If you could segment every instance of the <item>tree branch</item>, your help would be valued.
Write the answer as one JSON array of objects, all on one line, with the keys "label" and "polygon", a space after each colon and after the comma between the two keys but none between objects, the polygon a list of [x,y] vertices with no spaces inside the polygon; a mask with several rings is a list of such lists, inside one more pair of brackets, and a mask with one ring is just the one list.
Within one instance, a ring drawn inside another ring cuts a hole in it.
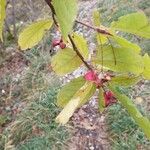
[{"label": "tree branch", "polygon": [[55,10],[51,2],[53,0],[45,0],[45,1],[50,8],[52,13],[52,17],[55,25],[58,27],[59,26],[56,20],[55,15],[56,15]]},{"label": "tree branch", "polygon": [[113,36],[112,34],[105,30],[97,27],[93,26],[90,25],[80,21],[76,19],[75,22],[80,23],[78,24],[82,24],[82,25],[94,30],[95,31],[102,34]]},{"label": "tree branch", "polygon": [[74,50],[79,57],[85,65],[89,70],[93,70],[90,65],[86,62],[81,54],[75,44],[71,36],[72,35],[68,35],[69,38]]},{"label": "tree branch", "polygon": [[12,9],[13,23],[13,35],[16,42],[17,39],[17,35],[16,22],[15,9],[15,2],[16,1],[12,0]]}]

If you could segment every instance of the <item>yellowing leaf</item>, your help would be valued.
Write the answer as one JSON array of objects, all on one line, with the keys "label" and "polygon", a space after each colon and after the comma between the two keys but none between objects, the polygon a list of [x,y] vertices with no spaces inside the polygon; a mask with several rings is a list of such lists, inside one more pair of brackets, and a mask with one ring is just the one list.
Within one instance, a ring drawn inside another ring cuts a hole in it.
[{"label": "yellowing leaf", "polygon": [[62,125],[66,124],[69,120],[70,118],[73,114],[79,105],[80,101],[80,97],[75,98],[77,99],[71,99],[65,107],[56,118],[56,122],[62,124]]},{"label": "yellowing leaf", "polygon": [[61,50],[54,56],[53,56],[52,60],[51,65],[53,69],[56,73],[56,74],[61,75],[63,75],[71,72],[75,70],[79,67],[80,67],[82,63],[81,59],[77,56],[73,49],[69,48],[64,48],[66,49]]},{"label": "yellowing leaf", "polygon": [[139,52],[138,53],[142,50],[141,49],[137,44],[133,43],[132,43],[124,38],[122,37],[120,37],[115,35],[111,37],[110,38],[116,42],[116,43],[122,47],[125,47],[135,51],[135,52]]},{"label": "yellowing leaf", "polygon": [[59,92],[57,96],[57,105],[60,107],[64,107],[70,100],[79,89],[84,85],[86,81],[85,81],[84,77],[79,77],[75,79],[74,79],[64,86],[62,88]]},{"label": "yellowing leaf", "polygon": [[76,109],[83,104],[88,101],[91,96],[93,96],[94,93],[96,89],[95,85],[91,82],[86,82],[75,94],[72,98],[67,104],[62,111],[56,118],[56,122],[62,124],[66,124],[69,120],[70,118],[73,114]]},{"label": "yellowing leaf", "polygon": [[78,33],[73,33],[72,37],[74,42],[75,42],[76,45],[79,51],[84,58],[84,59],[88,59],[89,54],[87,42],[83,36],[76,34]]},{"label": "yellowing leaf", "polygon": [[43,38],[45,31],[45,30],[49,30],[51,27],[53,23],[51,20],[47,19],[48,20],[44,20],[38,21],[34,23],[33,23],[24,29],[19,36],[18,42],[20,47],[23,50],[27,50],[25,49],[31,48],[39,43],[42,38]]},{"label": "yellowing leaf", "polygon": [[[120,72],[128,72],[136,74],[139,74],[143,72],[143,68],[144,68],[142,57],[137,53],[136,53],[132,50],[127,48],[121,47],[121,48],[109,46],[103,46],[103,53],[100,48],[99,46],[97,57],[96,55],[96,58],[93,58],[95,63],[99,64],[103,64],[104,67],[109,68],[109,70]],[[103,58],[102,60],[102,56],[103,54]]]},{"label": "yellowing leaf", "polygon": [[150,122],[146,117],[142,116],[142,115],[131,100],[125,95],[124,94],[120,94],[115,87],[109,86],[109,87],[115,95],[115,96],[121,103],[125,108],[131,116],[143,131],[148,138],[150,139]]},{"label": "yellowing leaf", "polygon": [[124,75],[121,75],[113,77],[111,81],[109,82],[115,85],[122,86],[131,86],[137,83],[140,79],[140,77],[138,76],[134,76]]},{"label": "yellowing leaf", "polygon": [[69,33],[72,29],[75,18],[76,20],[77,10],[77,1],[75,0],[53,0],[52,2],[56,13],[57,19],[61,29],[62,34],[65,39],[67,39],[67,37]]},{"label": "yellowing leaf", "polygon": [[143,74],[144,78],[150,80],[150,56],[149,58],[148,54],[145,54],[143,58],[144,64],[144,70]]},{"label": "yellowing leaf", "polygon": [[1,41],[3,41],[2,34],[3,29],[4,21],[6,14],[5,8],[6,6],[6,0],[0,0],[0,37]]},{"label": "yellowing leaf", "polygon": [[150,26],[149,21],[145,14],[142,12],[135,12],[137,13],[132,13],[121,17],[117,20],[119,21],[112,22],[111,27],[112,28],[116,30],[122,31],[134,34],[142,37],[147,38],[149,39],[150,37]]}]

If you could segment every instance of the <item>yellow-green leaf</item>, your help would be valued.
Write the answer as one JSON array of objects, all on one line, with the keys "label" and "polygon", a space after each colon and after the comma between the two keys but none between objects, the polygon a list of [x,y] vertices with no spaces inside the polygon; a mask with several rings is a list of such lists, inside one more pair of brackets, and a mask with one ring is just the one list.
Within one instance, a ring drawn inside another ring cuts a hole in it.
[{"label": "yellow-green leaf", "polygon": [[98,45],[102,45],[106,43],[108,41],[107,36],[108,35],[102,35],[104,34],[97,33],[97,35],[96,36]]},{"label": "yellow-green leaf", "polygon": [[150,139],[150,122],[146,117],[142,116],[142,115],[131,100],[125,95],[124,94],[120,94],[115,87],[111,86],[109,86],[112,91],[115,95],[116,97],[126,109],[131,116],[143,131],[148,138]]},{"label": "yellow-green leaf", "polygon": [[80,58],[78,56],[74,51],[74,50],[70,48],[66,48],[62,50],[61,50],[54,56],[53,56],[52,60],[51,65],[53,69],[56,73],[56,74],[60,75],[64,75],[68,73],[72,72],[77,69],[77,68],[81,66],[82,62]]},{"label": "yellow-green leaf", "polygon": [[137,13],[132,13],[121,17],[117,20],[119,21],[112,22],[111,27],[113,29],[126,32],[134,34],[142,37],[147,38],[149,39],[150,37],[150,26],[149,21],[145,14],[142,12],[135,12]]},{"label": "yellow-green leaf", "polygon": [[102,112],[104,111],[105,107],[105,102],[104,98],[103,93],[104,92],[102,88],[101,89],[100,87],[98,96],[99,102],[99,111]]},{"label": "yellow-green leaf", "polygon": [[83,104],[88,101],[91,96],[93,96],[94,93],[96,89],[95,85],[91,82],[86,82],[75,94],[71,99],[66,105],[59,115],[56,118],[56,122],[62,124],[66,124],[69,120],[70,118],[73,114],[76,109]]},{"label": "yellow-green leaf", "polygon": [[121,75],[113,77],[111,81],[109,82],[112,83],[113,85],[122,86],[131,86],[135,84],[137,84],[140,79],[140,76],[136,76],[124,75]]},{"label": "yellow-green leaf", "polygon": [[60,107],[64,107],[70,100],[77,91],[85,84],[86,80],[85,81],[84,77],[79,77],[75,79],[74,79],[64,86],[62,88],[59,92],[57,96],[57,105]]},{"label": "yellow-green leaf", "polygon": [[124,38],[119,36],[114,35],[114,36],[109,37],[116,42],[116,43],[122,47],[125,47],[135,51],[135,52],[139,52],[138,53],[142,50],[141,49],[137,44],[133,43],[132,43]]},{"label": "yellow-green leaf", "polygon": [[148,54],[145,54],[143,58],[144,64],[144,70],[143,74],[144,78],[150,80],[150,56],[149,58]]},{"label": "yellow-green leaf", "polygon": [[55,121],[60,124],[64,125],[68,122],[70,118],[78,107],[80,102],[80,97],[76,97],[78,98],[73,98],[69,101],[65,107],[56,118],[56,120]]},{"label": "yellow-green leaf", "polygon": [[101,24],[100,18],[101,20],[100,14],[98,10],[95,10],[93,13],[93,19],[95,26],[100,26]]},{"label": "yellow-green leaf", "polygon": [[44,35],[45,31],[50,29],[53,23],[51,20],[47,19],[45,20],[38,21],[34,23],[33,23],[27,27],[20,33],[18,41],[19,45],[22,50],[27,50],[25,49],[31,48],[36,45],[40,42]]},{"label": "yellow-green leaf", "polygon": [[4,21],[6,14],[5,8],[6,6],[6,0],[0,0],[0,38],[2,42],[3,40],[2,33],[3,29]]},{"label": "yellow-green leaf", "polygon": [[[144,67],[142,57],[137,53],[136,53],[132,50],[127,48],[121,47],[103,46],[103,50],[102,52],[101,47],[98,48],[98,52],[96,58],[92,58],[94,59],[93,61],[98,64],[103,64],[104,67],[108,68],[113,71],[122,72],[128,72],[136,74],[139,74],[143,72]],[[103,58],[102,60],[102,56],[103,54]]]},{"label": "yellow-green leaf", "polygon": [[[98,45],[100,45],[104,44],[108,41],[107,37],[108,36],[103,34],[97,33],[96,32],[96,37]],[[102,26],[101,25],[100,19],[100,15],[99,11],[94,11],[93,16],[93,18],[95,26],[102,28],[104,27]]]},{"label": "yellow-green leaf", "polygon": [[78,33],[73,33],[72,37],[74,42],[75,42],[76,45],[79,51],[84,58],[84,59],[88,59],[89,54],[88,47],[86,39],[82,36],[77,34]]},{"label": "yellow-green leaf", "polygon": [[77,1],[75,0],[53,0],[52,2],[56,13],[57,19],[61,29],[62,34],[65,39],[67,39],[68,34],[69,34],[72,29],[75,18],[76,20],[77,10]]}]

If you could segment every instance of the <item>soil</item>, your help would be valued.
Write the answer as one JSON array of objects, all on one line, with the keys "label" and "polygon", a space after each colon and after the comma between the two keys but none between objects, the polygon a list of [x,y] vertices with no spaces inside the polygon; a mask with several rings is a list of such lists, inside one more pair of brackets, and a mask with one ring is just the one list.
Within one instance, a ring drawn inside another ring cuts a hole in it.
[{"label": "soil", "polygon": [[[68,149],[71,150],[110,150],[110,143],[108,133],[107,125],[105,119],[106,116],[105,113],[101,114],[96,106],[97,102],[96,97],[93,97],[90,102],[82,107],[78,110],[76,111],[71,120],[71,124],[74,130],[74,132],[73,137],[69,140],[68,145]],[[28,65],[28,62],[22,54],[18,52],[14,52],[7,60],[7,61],[0,66],[0,78],[4,77],[5,75],[10,74],[14,77],[18,75],[21,75],[22,73]],[[79,20],[91,22],[92,11],[96,8],[98,7],[98,1],[94,0],[85,0],[79,2],[79,12],[78,16]],[[89,42],[92,48],[93,44],[94,46],[93,40],[91,36],[91,31],[86,30],[88,29],[83,28],[79,25],[76,30],[78,30],[78,32],[82,32],[83,29],[83,33],[88,39]],[[144,83],[136,88],[136,94],[134,91],[135,98],[137,98],[137,96],[139,101],[139,95],[140,99],[144,90],[143,89],[150,87],[148,82],[145,83],[147,84]],[[147,94],[147,96],[143,98],[145,101],[147,98],[150,103],[149,94]],[[0,86],[0,93],[1,95],[2,90],[6,91],[7,91],[7,87],[6,89],[2,89],[1,88]],[[3,109],[2,111],[0,106],[0,114],[3,114]],[[18,106],[21,107],[23,106]],[[2,132],[1,130],[0,133]]]}]

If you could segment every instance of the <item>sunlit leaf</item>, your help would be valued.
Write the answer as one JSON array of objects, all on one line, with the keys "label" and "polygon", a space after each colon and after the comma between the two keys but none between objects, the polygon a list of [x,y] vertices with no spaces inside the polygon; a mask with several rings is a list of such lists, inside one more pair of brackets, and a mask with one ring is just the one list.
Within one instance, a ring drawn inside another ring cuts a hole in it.
[{"label": "sunlit leaf", "polygon": [[[99,46],[98,51],[96,58],[92,58],[94,59],[93,61],[98,64],[102,64],[103,63],[103,66],[109,68],[109,70],[120,72],[128,72],[136,74],[140,74],[143,70],[144,66],[143,65],[143,61],[141,56],[137,53],[136,53],[132,50],[127,48],[121,47],[117,48],[119,47],[106,46],[103,46],[103,54]],[[102,60],[102,54],[103,56],[103,62]]]},{"label": "sunlit leaf", "polygon": [[125,95],[124,94],[120,94],[117,90],[117,89],[111,86],[110,87],[111,91],[112,90],[116,97],[126,109],[131,116],[143,131],[148,138],[150,139],[150,122],[146,117],[142,116],[142,115],[131,100]]},{"label": "sunlit leaf", "polygon": [[60,107],[64,107],[71,99],[78,90],[84,85],[86,81],[85,81],[84,77],[79,77],[71,81],[67,84],[64,86],[62,88],[59,92],[57,98],[57,105]]},{"label": "sunlit leaf", "polygon": [[119,36],[113,35],[115,36],[109,37],[116,42],[116,43],[122,47],[125,47],[135,51],[135,52],[139,52],[138,53],[142,50],[141,49],[137,44],[133,43],[132,43],[124,38]]},{"label": "sunlit leaf", "polygon": [[45,30],[49,30],[51,27],[53,23],[51,20],[47,19],[48,20],[44,20],[38,21],[34,23],[33,23],[27,27],[20,33],[18,41],[19,45],[22,50],[27,50],[25,49],[31,48],[39,43],[43,37],[45,32]]},{"label": "sunlit leaf", "polygon": [[78,49],[82,56],[84,56],[84,59],[87,59],[89,55],[88,47],[86,39],[82,36],[77,34],[78,33],[73,33],[72,37],[74,42],[75,42],[76,45]]},{"label": "sunlit leaf", "polygon": [[149,58],[148,54],[145,54],[143,58],[144,64],[144,70],[143,74],[144,78],[150,80],[150,56]]},{"label": "sunlit leaf", "polygon": [[140,80],[140,76],[134,76],[124,75],[121,75],[113,77],[111,81],[109,82],[111,83],[118,86],[131,86],[135,84],[138,84],[136,83]]},{"label": "sunlit leaf", "polygon": [[2,33],[3,29],[4,21],[6,14],[5,8],[6,6],[6,0],[0,0],[0,38],[2,42],[3,40]]},{"label": "sunlit leaf", "polygon": [[71,72],[75,70],[79,67],[81,66],[82,62],[80,58],[78,56],[74,51],[74,50],[70,48],[66,48],[62,50],[61,50],[54,56],[53,56],[52,60],[51,65],[54,71],[59,75],[63,75]]},{"label": "sunlit leaf", "polygon": [[57,116],[56,121],[58,123],[62,124],[66,124],[69,120],[70,118],[73,114],[76,109],[83,104],[88,101],[91,96],[93,96],[94,93],[96,89],[95,85],[91,82],[86,82],[75,94],[72,98],[66,105],[59,115]]},{"label": "sunlit leaf", "polygon": [[116,30],[123,31],[125,32],[134,34],[142,37],[147,38],[149,39],[150,37],[150,26],[149,21],[145,14],[142,12],[135,12],[137,13],[132,13],[121,17],[117,20],[119,21],[112,22],[111,27],[112,28]]},{"label": "sunlit leaf", "polygon": [[60,25],[61,31],[64,38],[67,39],[67,37],[69,33],[72,29],[75,18],[76,20],[77,10],[77,1],[75,0],[53,0],[52,2],[55,10],[59,25]]},{"label": "sunlit leaf", "polygon": [[105,102],[103,94],[103,91],[101,87],[99,90],[98,98],[99,100],[99,111],[102,112],[104,111],[105,107]]}]

